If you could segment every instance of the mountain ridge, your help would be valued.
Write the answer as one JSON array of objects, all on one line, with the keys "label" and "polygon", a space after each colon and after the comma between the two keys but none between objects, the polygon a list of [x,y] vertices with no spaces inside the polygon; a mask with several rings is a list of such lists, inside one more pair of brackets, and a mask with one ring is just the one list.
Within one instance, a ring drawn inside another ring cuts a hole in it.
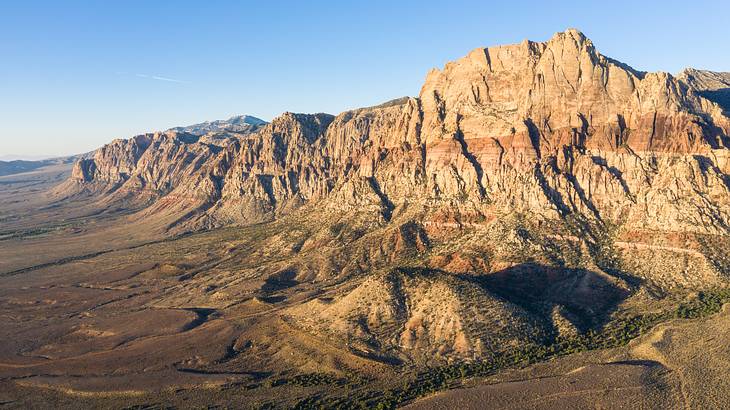
[{"label": "mountain ridge", "polygon": [[224,120],[219,120],[207,121],[186,126],[180,126],[171,128],[166,131],[172,131],[197,135],[203,135],[212,132],[226,131],[237,132],[249,132],[254,131],[261,126],[267,124],[267,122],[256,117],[244,114],[233,116]]},{"label": "mountain ridge", "polygon": [[[325,208],[346,211],[365,206],[380,210],[383,217],[408,198],[452,203],[482,215],[486,201],[561,217],[576,212],[596,221],[636,213],[637,190],[650,194],[654,170],[678,154],[687,160],[684,171],[703,175],[700,190],[717,199],[727,191],[728,153],[730,122],[718,105],[698,95],[691,87],[667,73],[642,73],[602,56],[585,36],[577,30],[567,30],[542,43],[524,41],[520,44],[475,49],[463,58],[428,73],[418,98],[399,99],[394,103],[344,112],[336,116],[286,113],[257,130],[231,134],[223,146],[177,131],[149,134],[101,148],[94,159],[78,163],[71,179],[61,191],[73,192],[96,185],[111,196],[142,188],[162,198],[161,206],[152,206],[146,214],[160,210],[171,211],[163,199],[169,194],[179,212],[189,219],[181,224],[200,227],[267,220],[307,204],[331,198]],[[697,212],[686,210],[694,214],[678,228],[697,229],[697,221],[710,217],[705,226],[727,226],[729,218],[724,212]],[[679,223],[669,215],[648,217],[645,207],[641,223],[666,226]],[[167,171],[155,172],[162,165]]]},{"label": "mountain ridge", "polygon": [[720,105],[726,113],[730,113],[730,72],[717,72],[706,70],[700,70],[692,68],[686,68],[676,76],[698,91],[700,95]]}]

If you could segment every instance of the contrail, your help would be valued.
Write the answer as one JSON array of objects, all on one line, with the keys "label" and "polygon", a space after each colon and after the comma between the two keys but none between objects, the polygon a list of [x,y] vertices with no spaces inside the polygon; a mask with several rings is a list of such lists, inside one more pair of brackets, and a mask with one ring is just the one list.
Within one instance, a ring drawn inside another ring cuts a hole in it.
[{"label": "contrail", "polygon": [[188,83],[185,81],[171,78],[152,75],[142,74],[136,74],[137,77],[143,78],[147,78],[162,81],[178,83]]}]

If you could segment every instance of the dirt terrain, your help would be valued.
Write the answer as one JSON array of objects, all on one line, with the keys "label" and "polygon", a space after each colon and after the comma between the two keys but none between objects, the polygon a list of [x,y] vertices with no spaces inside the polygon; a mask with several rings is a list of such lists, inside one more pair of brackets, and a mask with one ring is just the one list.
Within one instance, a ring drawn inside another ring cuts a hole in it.
[{"label": "dirt terrain", "polygon": [[[294,367],[299,374],[331,372],[342,375],[351,369],[362,370],[362,375],[389,374],[389,368],[327,345],[288,325],[275,313],[314,297],[321,289],[277,295],[289,285],[271,280],[249,279],[232,286],[241,298],[215,297],[216,285],[195,283],[199,294],[181,292],[181,286],[198,275],[226,281],[231,274],[226,269],[257,264],[250,258],[250,234],[261,235],[261,228],[217,230],[213,232],[159,240],[143,226],[129,219],[127,214],[84,214],[87,210],[69,208],[75,229],[53,221],[56,216],[47,214],[48,200],[38,185],[57,183],[55,170],[45,175],[16,175],[1,187],[3,201],[26,204],[17,208],[24,219],[9,217],[21,228],[2,238],[2,252],[16,257],[3,259],[0,275],[0,312],[4,325],[0,333],[1,404],[12,408],[74,406],[78,399],[90,406],[122,406],[126,403],[146,404],[157,399],[182,405],[188,400],[204,403],[230,403],[229,393],[220,393],[231,388],[244,402],[263,403],[270,399],[270,393],[251,393],[247,386],[286,375]],[[31,233],[23,227],[44,223],[49,229]],[[292,402],[309,391],[292,395]],[[313,382],[315,386],[331,380]],[[257,390],[271,390],[262,385]],[[47,246],[52,252],[42,252]]]},{"label": "dirt terrain", "polygon": [[727,341],[730,336],[730,308],[727,304],[721,312],[705,319],[674,321],[660,325],[644,336],[621,348],[578,355],[534,366],[521,371],[513,371],[485,380],[474,380],[469,383],[470,387],[438,393],[405,407],[409,409],[471,409],[486,408],[505,409],[542,408],[547,409],[626,408],[657,409],[662,408],[719,409],[730,407],[730,399],[726,393],[730,387],[726,376],[730,371],[730,348]]}]

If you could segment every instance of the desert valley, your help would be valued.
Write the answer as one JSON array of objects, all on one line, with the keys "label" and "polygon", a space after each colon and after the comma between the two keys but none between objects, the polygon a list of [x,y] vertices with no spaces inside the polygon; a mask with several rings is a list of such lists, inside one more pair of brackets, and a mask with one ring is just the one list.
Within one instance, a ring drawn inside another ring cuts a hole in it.
[{"label": "desert valley", "polygon": [[730,408],[730,208],[730,74],[691,69],[674,74],[640,71],[600,53],[582,32],[570,28],[544,41],[480,48],[427,74],[419,95],[335,114],[284,113],[268,122],[246,115],[115,140],[85,155],[40,162],[0,162],[0,408],[399,408]]}]

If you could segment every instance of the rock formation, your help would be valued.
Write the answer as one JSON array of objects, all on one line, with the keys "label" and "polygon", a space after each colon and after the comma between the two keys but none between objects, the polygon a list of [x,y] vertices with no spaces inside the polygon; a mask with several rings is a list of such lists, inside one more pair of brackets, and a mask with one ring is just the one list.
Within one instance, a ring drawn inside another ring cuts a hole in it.
[{"label": "rock formation", "polygon": [[702,96],[720,105],[725,110],[726,114],[730,111],[730,73],[726,72],[715,72],[704,70],[699,70],[691,68],[687,68],[678,74],[678,78],[683,81],[698,92]]},{"label": "rock formation", "polygon": [[636,230],[687,231],[727,235],[730,224],[728,201],[730,190],[730,121],[720,105],[702,96],[709,83],[694,72],[685,72],[680,80],[667,73],[642,73],[600,54],[583,34],[571,28],[543,43],[527,41],[514,45],[476,49],[463,58],[429,73],[418,98],[405,98],[374,107],[345,112],[337,116],[286,113],[266,125],[256,122],[249,129],[228,129],[224,139],[182,129],[118,140],[97,150],[93,158],[77,162],[72,178],[59,192],[92,191],[114,198],[144,191],[156,200],[144,213],[179,212],[182,226],[199,227],[267,220],[307,206],[343,213],[374,210],[384,223],[406,206],[429,210],[456,210],[463,223],[501,212],[525,212],[547,220],[574,215],[592,222],[624,225]]},{"label": "rock formation", "polygon": [[363,357],[386,363],[427,364],[494,357],[512,347],[537,345],[601,328],[632,305],[724,285],[730,274],[730,116],[718,95],[726,86],[727,75],[686,69],[678,78],[666,73],[644,73],[602,55],[582,33],[569,29],[545,41],[477,49],[460,59],[428,73],[418,98],[404,98],[335,115],[285,113],[268,123],[245,116],[116,140],[75,163],[71,178],[55,189],[55,195],[83,198],[91,211],[123,208],[125,221],[143,224],[155,236],[236,225],[243,228],[201,233],[211,239],[225,231],[231,239],[211,246],[202,268],[187,270],[181,254],[143,275],[156,276],[163,265],[176,277],[155,302],[158,306],[193,306],[222,311],[243,302],[276,319],[280,325]]}]

